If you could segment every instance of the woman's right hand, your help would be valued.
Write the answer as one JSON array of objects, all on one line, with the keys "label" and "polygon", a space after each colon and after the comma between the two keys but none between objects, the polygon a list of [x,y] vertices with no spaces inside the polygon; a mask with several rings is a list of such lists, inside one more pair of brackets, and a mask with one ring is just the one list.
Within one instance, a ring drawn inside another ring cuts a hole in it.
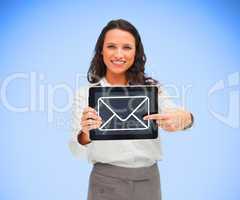
[{"label": "woman's right hand", "polygon": [[78,141],[82,144],[86,144],[90,142],[89,135],[89,131],[93,129],[99,128],[101,126],[102,122],[102,121],[101,117],[97,114],[96,110],[90,107],[86,107],[83,111],[81,121],[81,126],[82,128],[80,136],[80,141]]}]

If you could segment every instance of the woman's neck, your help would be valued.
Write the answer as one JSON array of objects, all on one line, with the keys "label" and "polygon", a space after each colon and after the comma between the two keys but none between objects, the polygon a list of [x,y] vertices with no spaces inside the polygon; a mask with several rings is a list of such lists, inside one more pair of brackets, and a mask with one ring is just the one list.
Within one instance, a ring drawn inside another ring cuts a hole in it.
[{"label": "woman's neck", "polygon": [[106,80],[109,84],[114,85],[127,85],[128,83],[127,79],[126,78],[125,74],[121,75],[117,74],[118,75],[112,74],[107,73],[105,79],[106,77]]}]

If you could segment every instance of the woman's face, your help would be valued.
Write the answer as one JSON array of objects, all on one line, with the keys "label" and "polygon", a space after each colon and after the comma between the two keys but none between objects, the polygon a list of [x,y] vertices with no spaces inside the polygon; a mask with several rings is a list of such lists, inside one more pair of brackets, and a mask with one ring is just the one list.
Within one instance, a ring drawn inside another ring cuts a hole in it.
[{"label": "woman's face", "polygon": [[107,73],[110,74],[118,75],[123,74],[132,66],[134,62],[136,49],[135,40],[134,36],[130,33],[129,32],[118,29],[113,29],[108,31],[105,35],[103,47],[102,51],[103,59],[104,62],[107,68]]}]

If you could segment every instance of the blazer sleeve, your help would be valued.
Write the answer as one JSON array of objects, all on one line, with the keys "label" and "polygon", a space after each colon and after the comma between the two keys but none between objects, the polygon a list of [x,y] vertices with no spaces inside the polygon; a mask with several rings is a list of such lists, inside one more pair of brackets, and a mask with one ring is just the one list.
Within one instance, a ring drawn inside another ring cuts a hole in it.
[{"label": "blazer sleeve", "polygon": [[179,108],[173,101],[171,97],[163,86],[159,86],[158,99],[159,113],[163,113],[167,111],[168,110],[177,109]]},{"label": "blazer sleeve", "polygon": [[71,133],[71,137],[69,142],[69,146],[70,150],[75,157],[80,158],[86,158],[87,154],[87,149],[88,145],[82,145],[78,143],[77,137],[81,129],[81,123],[80,125],[83,109],[88,106],[88,87],[81,87],[76,93],[73,100],[72,107],[72,118],[71,129],[72,129]]},{"label": "blazer sleeve", "polygon": [[[165,88],[161,86],[162,87],[159,87],[158,103],[159,105],[159,113],[164,113],[168,111],[177,109],[184,110],[186,110],[182,107],[178,106],[173,102],[172,98],[168,93]],[[192,127],[194,122],[194,118],[192,112],[191,115],[192,123],[183,129],[184,130],[186,130]]]}]

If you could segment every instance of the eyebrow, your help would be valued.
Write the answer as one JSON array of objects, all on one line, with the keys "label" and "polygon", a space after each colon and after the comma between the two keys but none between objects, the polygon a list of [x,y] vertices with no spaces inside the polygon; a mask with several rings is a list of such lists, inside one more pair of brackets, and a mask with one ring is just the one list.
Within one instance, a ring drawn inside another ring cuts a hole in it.
[{"label": "eyebrow", "polygon": [[[107,42],[109,43],[106,43],[106,45],[116,45],[116,43],[111,42]],[[134,46],[134,44],[126,43],[122,45]]]}]

